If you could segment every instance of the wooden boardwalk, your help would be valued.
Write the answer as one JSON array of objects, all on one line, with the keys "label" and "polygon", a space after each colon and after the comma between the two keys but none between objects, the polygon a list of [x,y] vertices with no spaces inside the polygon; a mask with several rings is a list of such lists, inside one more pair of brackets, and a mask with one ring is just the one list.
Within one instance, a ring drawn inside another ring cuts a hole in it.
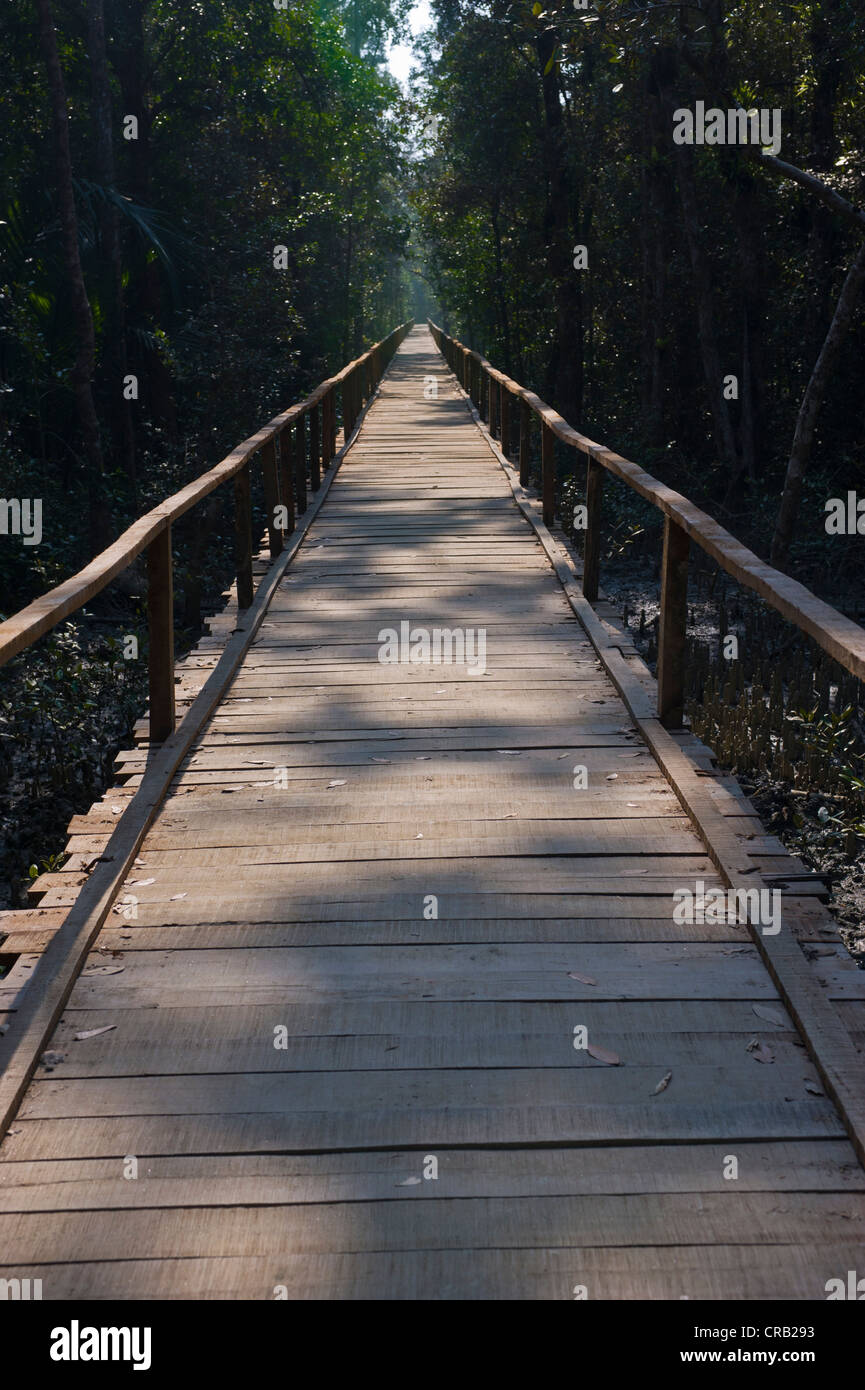
[{"label": "wooden boardwalk", "polygon": [[[424,327],[406,338],[228,693],[173,782],[124,891],[138,903],[111,914],[0,1153],[0,1277],[42,1277],[45,1298],[575,1298],[825,1298],[824,1283],[864,1264],[865,1172],[746,926],[674,922],[674,891],[722,885],[713,861],[597,656],[502,466]],[[795,875],[783,898],[796,953],[852,1043],[862,1040],[865,979],[834,945],[815,888],[763,829],[733,780],[715,775],[706,750],[686,733],[675,740],[756,876]],[[381,662],[381,630],[485,632],[485,660],[443,665]],[[601,602],[598,623],[647,690],[647,673]],[[24,954],[0,988],[0,1009],[11,1010],[33,961]],[[81,855],[97,850],[107,803],[76,827]],[[77,891],[56,874],[42,908],[68,905]],[[144,746],[122,760],[128,796],[147,762]]]}]

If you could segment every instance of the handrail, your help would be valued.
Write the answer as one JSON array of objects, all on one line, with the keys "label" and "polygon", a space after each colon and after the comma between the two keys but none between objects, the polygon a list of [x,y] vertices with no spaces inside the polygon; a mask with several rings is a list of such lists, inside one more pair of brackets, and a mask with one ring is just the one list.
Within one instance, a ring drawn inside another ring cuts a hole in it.
[{"label": "handrail", "polygon": [[336,390],[341,391],[344,438],[347,442],[365,402],[371,398],[388,364],[413,322],[408,321],[316,388],[307,398],[282,412],[229,453],[221,462],[142,516],[84,568],[0,624],[0,667],[64,619],[87,603],[146,550],[148,579],[150,742],[160,742],[175,730],[174,672],[172,524],[222,484],[234,477],[238,606],[242,611],[253,603],[253,585],[249,459],[261,451],[270,555],[275,558],[283,549],[286,537],[295,529],[295,514],[306,511],[307,472],[313,492],[320,487],[322,467],[326,469],[336,456]]},{"label": "handrail", "polygon": [[537,396],[492,366],[482,355],[470,349],[428,320],[433,338],[483,418],[484,406],[490,435],[495,437],[497,416],[501,449],[507,458],[511,448],[510,395],[520,399],[520,483],[526,487],[528,480],[530,414],[535,413],[541,424],[543,521],[548,527],[554,522],[554,437],[587,455],[586,517],[582,588],[587,600],[597,600],[600,551],[600,519],[603,471],[611,472],[664,514],[664,527],[658,660],[658,715],[667,728],[680,728],[683,720],[685,631],[687,614],[687,577],[689,544],[692,539],[738,582],[756,592],[771,606],[808,635],[857,678],[865,680],[865,630],[813,594],[808,588],[765,563],[707,514],[634,463],[578,432]]}]

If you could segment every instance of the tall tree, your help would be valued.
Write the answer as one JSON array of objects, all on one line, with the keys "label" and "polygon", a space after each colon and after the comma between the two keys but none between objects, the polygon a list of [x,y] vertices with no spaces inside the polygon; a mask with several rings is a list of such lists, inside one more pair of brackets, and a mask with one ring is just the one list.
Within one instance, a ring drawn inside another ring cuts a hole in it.
[{"label": "tall tree", "polygon": [[108,537],[108,516],[104,491],[104,466],[99,423],[93,397],[92,382],[96,353],[94,323],[80,260],[78,219],[75,201],[66,92],[50,0],[35,0],[51,107],[55,154],[56,186],[68,291],[75,327],[76,349],[71,378],[88,468],[91,544],[94,552],[102,547]]}]

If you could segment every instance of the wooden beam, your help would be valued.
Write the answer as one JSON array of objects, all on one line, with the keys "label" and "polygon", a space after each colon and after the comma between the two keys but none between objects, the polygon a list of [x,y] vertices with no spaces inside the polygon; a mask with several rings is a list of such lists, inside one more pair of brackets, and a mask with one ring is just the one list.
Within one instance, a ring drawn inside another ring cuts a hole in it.
[{"label": "wooden beam", "polygon": [[149,653],[149,700],[150,742],[161,743],[173,734],[175,726],[172,533],[170,524],[166,524],[161,532],[149,545],[147,553]]},{"label": "wooden beam", "polygon": [[500,439],[502,451],[506,458],[509,457],[511,444],[510,433],[510,392],[503,383],[500,388]]},{"label": "wooden beam", "polygon": [[307,510],[306,461],[306,431],[305,414],[300,414],[295,422],[294,441],[294,460],[297,515],[302,515]]},{"label": "wooden beam", "polygon": [[531,412],[527,402],[520,400],[520,432],[519,455],[519,480],[522,487],[527,487],[529,480],[530,446]]},{"label": "wooden beam", "polygon": [[687,616],[687,588],[689,541],[688,535],[667,516],[664,525],[661,602],[657,672],[659,721],[668,729],[682,728],[684,712],[684,666]]},{"label": "wooden beam", "polygon": [[292,429],[288,426],[279,437],[278,454],[278,469],[280,500],[286,511],[286,524],[284,530],[284,539],[295,530],[296,516],[292,462]]},{"label": "wooden beam", "polygon": [[320,487],[321,477],[320,421],[320,405],[315,405],[309,413],[310,427],[310,469],[311,489],[315,492]]},{"label": "wooden beam", "polygon": [[542,513],[544,524],[549,527],[554,524],[555,500],[555,464],[554,435],[546,422],[542,420]]},{"label": "wooden beam", "polygon": [[584,539],[582,588],[585,596],[591,603],[598,599],[602,497],[604,469],[591,456],[587,463],[586,502],[587,524]]},{"label": "wooden beam", "polygon": [[251,508],[250,468],[247,462],[234,477],[237,593],[238,609],[245,610],[252,604],[254,593],[252,558]]},{"label": "wooden beam", "polygon": [[261,452],[263,482],[268,530],[269,551],[272,559],[279,555],[283,547],[282,529],[276,524],[276,510],[280,503],[275,444],[270,439],[264,446]]}]

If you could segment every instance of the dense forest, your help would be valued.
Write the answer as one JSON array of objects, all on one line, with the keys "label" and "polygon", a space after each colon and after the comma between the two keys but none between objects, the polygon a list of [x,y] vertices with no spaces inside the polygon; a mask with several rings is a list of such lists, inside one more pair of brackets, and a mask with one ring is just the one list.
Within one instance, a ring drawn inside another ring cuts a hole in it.
[{"label": "dense forest", "polygon": [[[858,620],[864,571],[858,534],[829,534],[825,503],[865,487],[865,397],[861,389],[865,323],[865,33],[855,0],[662,2],[658,1],[433,0],[408,91],[386,69],[389,45],[408,36],[409,0],[296,0],[248,5],[235,0],[8,0],[0,17],[3,47],[0,356],[3,497],[43,497],[42,543],[28,546],[3,536],[0,560],[3,617],[79,567],[142,511],[217,460],[235,441],[410,315],[431,315],[595,439],[603,440],[691,498],[758,552]],[[120,660],[116,638],[141,607],[141,576],[131,572],[82,620],[68,623],[7,671],[0,692],[6,855],[0,874],[12,885],[49,854],[45,836],[110,776],[110,754],[142,701],[141,675]],[[819,770],[812,809],[851,862],[861,850],[863,769],[860,693],[737,599],[705,569],[704,661],[693,697],[722,686],[710,663],[716,634],[739,621],[746,655],[727,705],[771,680],[761,664],[781,652],[809,677],[777,692],[782,714],[809,726],[787,758]],[[609,542],[602,582],[620,590],[650,657],[659,517],[615,486],[606,501]],[[188,643],[231,572],[230,519],[215,500],[195,533],[178,528],[178,633]],[[744,140],[674,138],[680,111],[757,112]],[[700,727],[733,764],[757,772],[719,716]],[[563,499],[579,493],[572,463],[561,459]],[[95,738],[80,716],[102,708],[105,722]],[[45,809],[21,829],[23,796]]]}]

